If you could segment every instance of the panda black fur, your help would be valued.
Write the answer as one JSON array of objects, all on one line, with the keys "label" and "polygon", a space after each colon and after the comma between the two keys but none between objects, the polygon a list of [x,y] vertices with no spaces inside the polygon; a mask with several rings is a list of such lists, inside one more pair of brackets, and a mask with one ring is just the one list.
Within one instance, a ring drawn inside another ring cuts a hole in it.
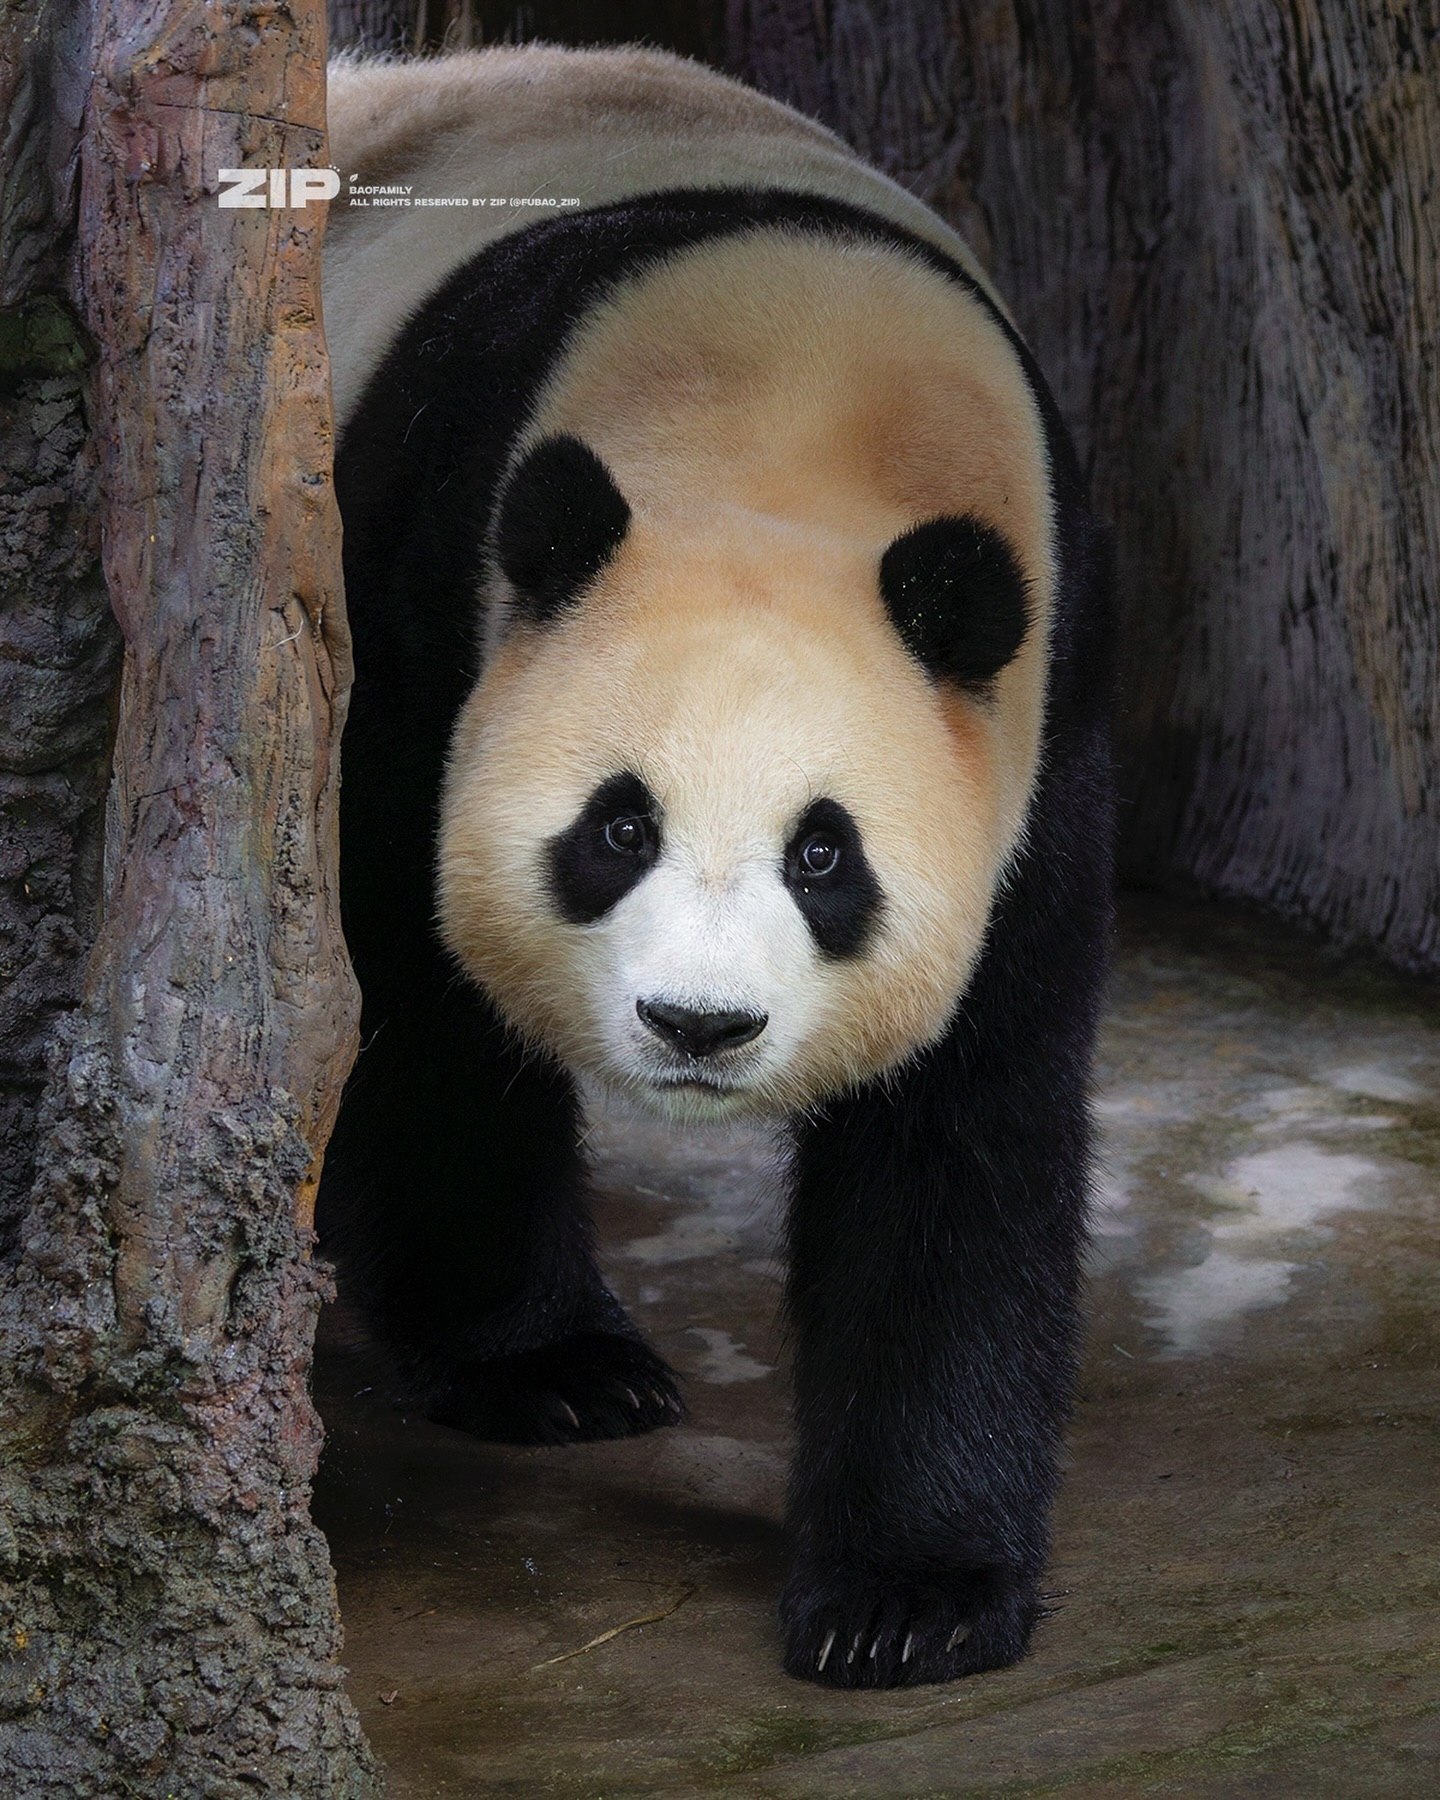
[{"label": "panda black fur", "polygon": [[957,238],[815,124],[698,66],[652,52],[528,49],[334,71],[332,146],[345,168],[441,194],[581,195],[574,209],[336,215],[324,295],[342,433],[336,466],[357,674],[344,747],[341,880],[345,927],[364,995],[363,1045],[326,1163],[319,1213],[324,1243],[431,1416],[491,1439],[550,1443],[642,1432],[682,1416],[674,1381],[600,1280],[591,1248],[576,1073],[593,1073],[678,1115],[784,1114],[794,1142],[788,1237],[797,1442],[788,1505],[791,1570],[781,1603],[787,1670],[841,1686],[941,1681],[1022,1656],[1037,1616],[1058,1447],[1072,1384],[1090,1141],[1087,1082],[1108,933],[1111,817],[1108,563],[1065,432],[1034,362]]}]

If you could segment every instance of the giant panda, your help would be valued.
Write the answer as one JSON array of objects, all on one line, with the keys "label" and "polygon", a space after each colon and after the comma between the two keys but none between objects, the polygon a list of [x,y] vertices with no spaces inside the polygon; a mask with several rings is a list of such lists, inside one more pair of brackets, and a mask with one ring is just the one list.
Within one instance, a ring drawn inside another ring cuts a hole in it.
[{"label": "giant panda", "polygon": [[699,65],[661,52],[530,47],[335,68],[329,107],[336,165],[366,185],[408,188],[410,205],[332,209],[323,296],[340,434],[336,469],[356,676],[342,756],[343,923],[363,993],[362,1045],[324,1171],[319,1216],[324,1246],[428,1416],[486,1439],[546,1445],[644,1432],[682,1417],[675,1381],[599,1276],[587,1216],[580,1083],[606,1085],[675,1120],[778,1119],[789,1146],[787,1314],[793,1342],[794,1449],[781,1620],[789,1673],[844,1688],[936,1683],[1019,1659],[1037,1619],[1059,1445],[1072,1385],[1091,1131],[1086,1092],[1109,925],[1111,807],[1108,559],[1064,427],[1028,349],[966,247],[939,219],[814,122]]}]

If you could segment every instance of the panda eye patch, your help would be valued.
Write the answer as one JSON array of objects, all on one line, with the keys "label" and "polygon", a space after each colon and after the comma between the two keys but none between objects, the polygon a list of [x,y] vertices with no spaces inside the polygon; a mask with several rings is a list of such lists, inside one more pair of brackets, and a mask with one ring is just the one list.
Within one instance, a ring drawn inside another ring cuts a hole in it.
[{"label": "panda eye patch", "polygon": [[821,955],[834,961],[862,954],[883,906],[882,889],[866,857],[858,825],[848,810],[836,800],[823,798],[810,803],[790,834],[783,861],[783,877]]},{"label": "panda eye patch", "polygon": [[628,771],[609,778],[594,791],[569,826],[547,842],[543,851],[548,893],[561,916],[572,925],[592,924],[604,916],[641,880],[659,858],[660,846],[659,812],[655,800],[639,776]]}]

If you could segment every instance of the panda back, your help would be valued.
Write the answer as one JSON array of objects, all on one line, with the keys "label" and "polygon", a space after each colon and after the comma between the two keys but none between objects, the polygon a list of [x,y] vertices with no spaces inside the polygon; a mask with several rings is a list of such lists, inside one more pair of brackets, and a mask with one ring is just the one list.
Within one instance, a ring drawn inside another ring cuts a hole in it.
[{"label": "panda back", "polygon": [[850,202],[911,231],[960,265],[997,308],[1004,309],[964,241],[908,192],[863,162],[837,136],[802,114],[686,58],[648,49],[580,50],[529,44],[413,61],[341,59],[329,71],[329,122],[332,159],[343,175],[367,185],[409,185],[417,196],[505,202],[460,208],[332,206],[325,256],[324,303],[338,426],[343,426],[398,328],[456,267],[499,238],[567,209],[532,203],[567,200],[592,208],[651,191],[683,187],[783,189]]}]

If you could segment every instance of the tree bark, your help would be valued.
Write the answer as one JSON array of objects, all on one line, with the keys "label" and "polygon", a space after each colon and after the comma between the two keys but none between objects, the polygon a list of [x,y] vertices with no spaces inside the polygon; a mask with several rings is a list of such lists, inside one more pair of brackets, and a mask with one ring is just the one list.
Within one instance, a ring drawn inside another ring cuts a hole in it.
[{"label": "tree bark", "polygon": [[[220,210],[217,169],[324,162],[323,13],[317,0],[258,10],[240,0],[96,0],[83,67],[93,69],[83,134],[79,294],[98,360],[91,400],[103,498],[104,572],[125,645],[106,827],[102,917],[78,1009],[58,1036],[29,1209],[0,1285],[0,1765],[6,1790],[37,1800],[125,1794],[363,1796],[380,1792],[374,1765],[342,1689],[333,1577],[307,1505],[320,1438],[306,1383],[323,1278],[311,1262],[310,1204],[355,1034],[357,1004],[336,912],[336,751],[349,675],[333,494],[327,373],[317,312],[320,210]],[[20,60],[34,72],[57,15],[37,5]]]},{"label": "tree bark", "polygon": [[329,0],[331,43],[335,49],[434,51],[537,39],[556,43],[587,45],[643,42],[713,61],[718,54],[722,0],[529,0],[529,4],[514,4],[514,0]]},{"label": "tree bark", "polygon": [[10,1248],[33,1181],[37,1114],[54,1023],[76,1004],[98,912],[103,801],[109,762],[110,703],[119,665],[119,636],[105,593],[99,560],[96,467],[83,409],[91,345],[68,300],[67,261],[74,248],[74,159],[83,100],[84,13],[38,4],[12,10],[0,31],[0,387],[0,1260]]},{"label": "tree bark", "polygon": [[1122,863],[1132,879],[1244,897],[1375,947],[1404,967],[1440,969],[1440,385],[1440,210],[1440,6],[1433,0],[1375,9],[1356,0],[969,0],[880,5],[862,0],[729,0],[727,58],[734,71],[821,117],[954,222],[989,265],[1048,376],[1090,469],[1099,509],[1116,524],[1127,675],[1119,742],[1125,791]]},{"label": "tree bark", "polygon": [[412,48],[417,10],[424,0],[328,0],[329,40],[333,50],[402,51]]}]

